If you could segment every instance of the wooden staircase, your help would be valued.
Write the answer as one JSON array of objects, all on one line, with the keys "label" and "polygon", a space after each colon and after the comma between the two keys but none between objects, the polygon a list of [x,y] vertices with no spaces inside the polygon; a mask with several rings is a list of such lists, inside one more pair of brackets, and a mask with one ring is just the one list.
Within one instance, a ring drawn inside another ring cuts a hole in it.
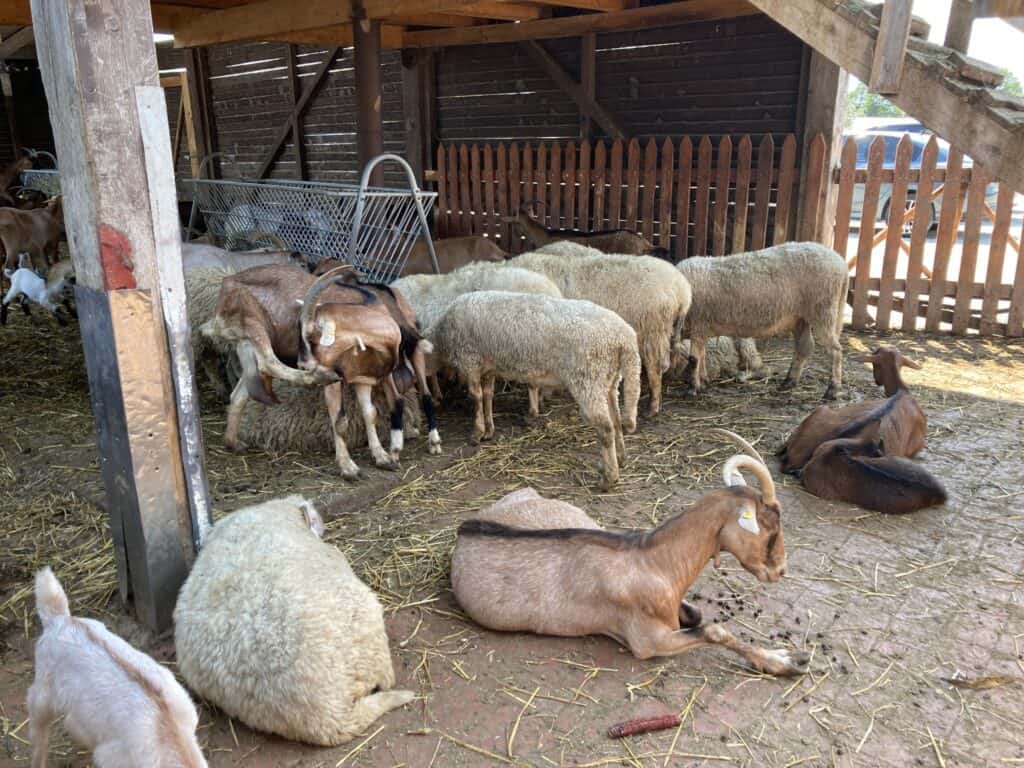
[{"label": "wooden staircase", "polygon": [[897,63],[896,87],[885,96],[945,140],[957,145],[999,179],[1024,193],[1024,100],[993,90],[1000,78],[988,65],[967,58],[957,51],[910,35],[910,17],[881,20],[881,6],[850,0],[748,0],[752,4],[836,64],[866,83],[877,80],[876,47],[884,46],[882,57]]}]

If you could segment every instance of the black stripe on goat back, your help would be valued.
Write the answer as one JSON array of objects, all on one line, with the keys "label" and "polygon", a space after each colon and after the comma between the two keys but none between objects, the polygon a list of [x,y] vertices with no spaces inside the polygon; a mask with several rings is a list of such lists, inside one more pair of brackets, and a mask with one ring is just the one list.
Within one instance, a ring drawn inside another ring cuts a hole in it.
[{"label": "black stripe on goat back", "polygon": [[618,533],[597,529],[575,528],[549,529],[521,529],[490,521],[472,519],[463,522],[458,528],[457,535],[471,535],[513,539],[551,540],[572,541],[597,545],[612,549],[631,549],[647,546],[650,537],[647,531]]},{"label": "black stripe on goat back", "polygon": [[882,418],[893,410],[896,404],[896,399],[901,393],[897,393],[883,401],[878,408],[873,409],[858,419],[850,423],[831,439],[840,439],[854,437],[866,426],[872,422]]}]

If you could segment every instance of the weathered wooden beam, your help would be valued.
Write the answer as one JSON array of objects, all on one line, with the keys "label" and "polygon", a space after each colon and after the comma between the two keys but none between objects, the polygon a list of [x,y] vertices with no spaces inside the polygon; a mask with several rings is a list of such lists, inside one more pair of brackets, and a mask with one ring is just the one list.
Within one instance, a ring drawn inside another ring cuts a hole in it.
[{"label": "weathered wooden beam", "polygon": [[[580,83],[584,97],[592,101],[596,101],[596,34],[591,32],[581,36],[581,48],[580,61],[581,79]],[[580,138],[587,139],[592,137],[593,133],[590,116],[581,109],[580,118]]]},{"label": "weathered wooden beam", "polygon": [[[186,77],[190,87],[190,97],[193,109],[193,130],[196,141],[198,159],[193,167],[198,178],[198,165],[205,158],[215,153],[217,149],[217,140],[209,81],[209,66],[206,49],[185,50]],[[219,164],[213,160],[204,170],[208,178],[217,178],[219,174]]]},{"label": "weathered wooden beam", "polygon": [[429,166],[433,150],[433,124],[435,89],[434,53],[426,50],[403,50],[402,55],[402,91],[406,157],[419,184],[423,186],[425,170]]},{"label": "weathered wooden beam", "polygon": [[587,10],[607,12],[625,10],[634,6],[633,0],[542,0],[546,5],[567,7]]},{"label": "weathered wooden beam", "polygon": [[899,91],[912,17],[910,0],[885,0],[881,15],[879,30],[875,45],[869,87],[872,92],[889,95]]},{"label": "weathered wooden beam", "polygon": [[[361,19],[353,25],[355,35],[353,52],[356,105],[357,146],[360,173],[370,160],[383,153],[382,93],[380,67],[380,22],[369,19]],[[383,186],[383,170],[379,165],[370,176],[370,183],[376,186]]]},{"label": "weathered wooden beam", "polygon": [[488,25],[461,29],[413,32],[407,32],[403,40],[405,47],[433,47],[437,48],[485,43],[513,42],[577,36],[591,32],[627,31],[695,21],[754,15],[758,12],[747,0],[688,0],[609,13],[598,13],[538,20],[511,24]]},{"label": "weathered wooden beam", "polygon": [[[188,6],[163,3],[158,2],[150,5],[154,31],[159,32],[170,32],[176,26],[191,18],[195,18],[204,14],[206,9]],[[0,25],[32,25],[32,19],[30,0],[4,0],[0,5]]]},{"label": "weathered wooden beam", "polygon": [[485,2],[476,2],[466,5],[448,9],[447,13],[459,15],[466,15],[488,19],[512,21],[539,19],[549,14],[549,9],[518,2],[506,2],[502,0],[489,0]]},{"label": "weathered wooden beam", "polygon": [[2,93],[12,149],[16,151],[21,146],[19,129],[16,117],[13,89],[13,83],[5,61],[0,61],[0,89]]},{"label": "weathered wooden beam", "polygon": [[[1003,123],[979,101],[965,99],[963,93],[947,82],[944,70],[908,55],[904,62],[903,78],[900,91],[891,97],[892,101],[936,133],[962,149],[1001,180],[1010,184],[1017,190],[1024,190],[1024,139]],[[749,0],[750,4],[769,15],[777,22],[853,75],[866,82],[870,76],[875,41],[872,32],[843,10],[821,0]]]},{"label": "weathered wooden beam", "polygon": [[288,44],[288,81],[293,110],[291,118],[291,132],[295,155],[296,167],[295,172],[296,178],[302,180],[306,179],[306,161],[305,138],[303,128],[303,119],[297,108],[301,97],[302,89],[298,74],[297,63],[297,50],[295,45]]},{"label": "weathered wooden beam", "polygon": [[32,0],[40,66],[61,167],[66,229],[76,275],[80,323],[122,595],[131,592],[139,620],[156,631],[170,627],[177,591],[185,577],[195,545],[210,522],[185,314],[180,248],[164,95],[160,89],[147,0]]},{"label": "weathered wooden beam", "polygon": [[299,98],[294,107],[292,114],[284,123],[278,134],[275,138],[257,173],[257,178],[265,178],[282,150],[286,139],[293,129],[296,120],[300,118],[313,98],[319,90],[335,59],[341,52],[341,48],[337,47],[329,50],[316,71],[309,85]]},{"label": "weathered wooden beam", "polygon": [[[801,138],[800,191],[797,200],[804,200],[808,183],[807,174],[807,161],[811,142],[820,133],[825,139],[825,178],[831,181],[834,170],[838,168],[846,110],[849,73],[812,48],[808,65],[805,108]],[[838,185],[826,182],[822,186],[814,222],[805,220],[806,206],[798,206],[796,230],[800,238],[824,242],[831,232],[835,219]]]},{"label": "weathered wooden beam", "polygon": [[473,4],[479,0],[362,0],[361,4],[353,0],[307,0],[298,4],[292,0],[261,0],[250,4],[204,13],[175,27],[175,47],[185,47],[251,40],[292,39],[284,37],[296,33],[351,23],[356,16],[376,20],[427,13],[447,13],[456,8]]},{"label": "weathered wooden beam", "polygon": [[599,124],[604,132],[613,139],[627,138],[626,134],[612,115],[595,100],[585,94],[583,88],[539,42],[531,41],[520,42],[521,46],[546,73],[574,102],[580,110]]},{"label": "weathered wooden beam", "polygon": [[[181,91],[180,96],[181,110],[188,149],[190,169],[194,179],[199,177],[199,166],[201,162],[199,144],[196,127],[192,89],[187,71],[180,74],[180,85]],[[177,149],[174,156],[177,161]]]},{"label": "weathered wooden beam", "polygon": [[945,36],[944,45],[966,55],[969,45],[972,28],[976,10],[976,3],[972,3],[971,0],[952,0],[952,3]]},{"label": "weathered wooden beam", "polygon": [[1024,17],[1024,0],[974,0],[974,17],[979,18],[997,17],[1000,18],[1009,18]]},{"label": "weathered wooden beam", "polygon": [[[311,29],[268,37],[266,40],[284,42],[295,44],[310,44],[337,47],[352,47],[354,43],[353,25],[348,23],[315,29]],[[385,49],[399,49],[403,47],[404,27],[389,25],[381,25],[381,47]]]},{"label": "weathered wooden beam", "polygon": [[441,27],[464,27],[484,23],[485,19],[478,17],[445,13],[424,13],[420,14],[399,15],[388,18],[393,25],[408,26]]},{"label": "weathered wooden beam", "polygon": [[19,29],[12,34],[5,37],[0,42],[0,60],[6,60],[25,47],[32,44],[34,39],[33,31],[31,26],[26,26]]}]

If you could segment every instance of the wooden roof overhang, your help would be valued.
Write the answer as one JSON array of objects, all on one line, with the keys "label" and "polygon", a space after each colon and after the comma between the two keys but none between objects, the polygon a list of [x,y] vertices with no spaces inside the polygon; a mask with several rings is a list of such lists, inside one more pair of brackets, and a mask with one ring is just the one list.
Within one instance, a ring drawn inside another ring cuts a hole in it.
[{"label": "wooden roof overhang", "polygon": [[[745,0],[687,0],[641,5],[639,0],[155,0],[151,3],[154,31],[174,34],[176,47],[194,47],[246,41],[278,41],[339,46],[353,45],[353,24],[362,19],[380,21],[382,48],[437,48],[460,45],[545,39],[599,32],[634,30],[676,23],[751,15],[760,12]],[[30,25],[32,20],[29,0],[0,0],[0,25]]]}]

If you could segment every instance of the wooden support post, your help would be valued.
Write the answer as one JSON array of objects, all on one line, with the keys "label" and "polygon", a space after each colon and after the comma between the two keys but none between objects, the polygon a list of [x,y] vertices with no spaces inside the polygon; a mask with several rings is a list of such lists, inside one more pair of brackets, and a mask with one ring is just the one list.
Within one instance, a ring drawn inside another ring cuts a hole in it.
[{"label": "wooden support post", "polygon": [[13,85],[6,61],[0,60],[0,89],[2,93],[10,137],[12,150],[16,157],[21,144],[15,111],[15,105],[13,95]]},{"label": "wooden support post", "polygon": [[297,47],[293,44],[288,44],[288,79],[293,109],[291,120],[291,130],[296,164],[295,173],[296,179],[305,180],[307,175],[306,162],[305,140],[301,115],[296,108],[302,90],[297,69]]},{"label": "wooden support post", "polygon": [[900,91],[903,67],[912,19],[911,0],[885,0],[882,11],[879,29],[875,45],[869,85],[871,92],[883,94],[894,94]]},{"label": "wooden support post", "polygon": [[[188,146],[190,167],[193,178],[197,178],[199,174],[199,168],[201,161],[198,136],[196,129],[195,112],[192,89],[188,72],[183,72],[180,76],[181,91],[180,96],[180,101],[187,146]],[[177,159],[177,143],[175,153],[175,162]]]},{"label": "wooden support post", "polygon": [[[596,33],[591,32],[581,36],[581,50],[580,67],[582,95],[591,102],[596,102]],[[593,129],[591,117],[581,109],[580,114],[580,138],[589,140],[593,135]]]},{"label": "wooden support post", "polygon": [[815,136],[820,132],[825,140],[825,177],[814,222],[806,220],[807,206],[798,205],[796,231],[800,239],[827,243],[834,225],[838,187],[833,181],[834,169],[838,168],[847,101],[848,73],[816,50],[811,50],[808,67],[807,84],[801,141],[800,192],[796,199],[803,202],[808,183],[807,174],[809,148]]},{"label": "wooden support post", "polygon": [[944,42],[945,46],[965,54],[968,50],[975,13],[974,4],[969,0],[952,0],[949,18]]},{"label": "wooden support post", "polygon": [[80,323],[122,595],[133,594],[136,613],[142,622],[157,631],[169,628],[177,594],[197,544],[210,523],[195,389],[189,352],[174,183],[164,96],[160,90],[148,0],[31,0],[40,64],[61,164],[66,229],[76,273]]},{"label": "wooden support post", "polygon": [[626,134],[614,117],[593,98],[586,95],[582,87],[538,41],[530,40],[519,44],[546,73],[575,103],[580,110],[600,125],[603,131],[613,139],[626,138]]},{"label": "wooden support post", "polygon": [[[209,85],[209,65],[205,48],[190,48],[185,51],[186,79],[188,83],[190,100],[192,111],[192,133],[196,142],[196,152],[199,156],[197,164],[217,151],[216,132],[214,123],[212,102]],[[220,164],[215,160],[205,167],[204,172],[208,178],[218,178],[220,174]]]},{"label": "wooden support post", "polygon": [[406,157],[412,168],[418,183],[422,186],[424,182],[424,171],[431,166],[434,153],[433,140],[433,128],[435,75],[433,53],[428,50],[406,49],[401,53],[402,69],[402,91]]},{"label": "wooden support post", "polygon": [[[380,21],[362,18],[353,23],[354,39],[354,69],[356,85],[358,158],[361,172],[368,162],[383,152],[382,95],[380,71]],[[371,176],[370,183],[379,186],[383,184],[383,170],[379,165]]]}]

